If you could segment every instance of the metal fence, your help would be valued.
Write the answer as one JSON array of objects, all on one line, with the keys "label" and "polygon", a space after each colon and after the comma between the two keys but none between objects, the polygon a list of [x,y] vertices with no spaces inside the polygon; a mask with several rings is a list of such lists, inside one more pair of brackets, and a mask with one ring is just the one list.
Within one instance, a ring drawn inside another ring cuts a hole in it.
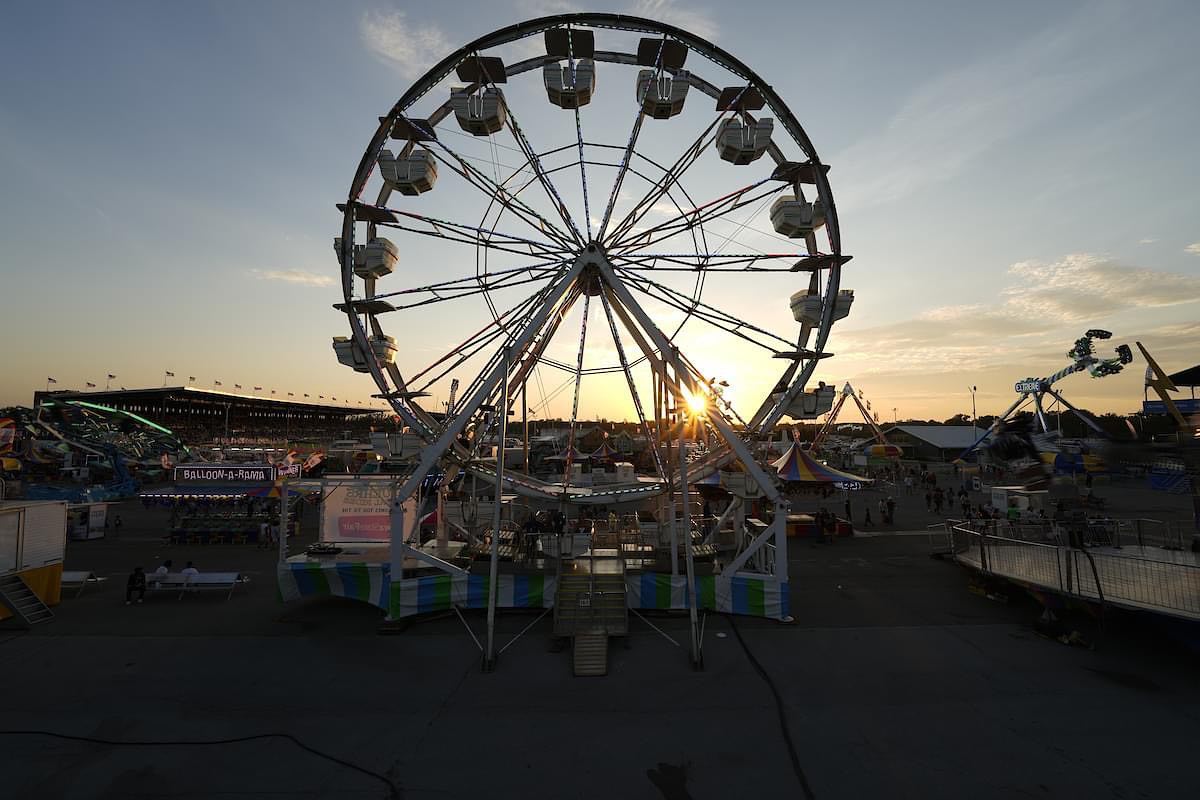
[{"label": "metal fence", "polygon": [[1131,538],[1123,553],[1111,551],[1128,532],[1115,525],[1095,531],[1068,531],[1056,525],[1010,525],[1001,521],[947,524],[943,535],[930,533],[935,552],[952,553],[955,559],[984,573],[1021,581],[1071,596],[1133,608],[1153,610],[1200,619],[1200,560],[1190,552],[1160,549],[1135,544]]}]

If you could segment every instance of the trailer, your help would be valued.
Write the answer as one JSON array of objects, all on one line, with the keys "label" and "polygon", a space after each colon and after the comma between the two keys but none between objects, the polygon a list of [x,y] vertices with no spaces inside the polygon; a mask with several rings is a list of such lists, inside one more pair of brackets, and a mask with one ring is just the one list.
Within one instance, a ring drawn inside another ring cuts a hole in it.
[{"label": "trailer", "polygon": [[60,602],[63,564],[67,537],[68,507],[66,501],[14,501],[0,503],[0,620],[16,617],[26,627],[54,619],[49,607]]}]

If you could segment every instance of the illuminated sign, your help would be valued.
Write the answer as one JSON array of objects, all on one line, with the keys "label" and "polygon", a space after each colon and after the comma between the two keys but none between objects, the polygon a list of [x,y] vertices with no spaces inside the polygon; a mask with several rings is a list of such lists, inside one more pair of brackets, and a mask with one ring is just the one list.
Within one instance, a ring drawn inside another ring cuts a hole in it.
[{"label": "illuminated sign", "polygon": [[268,465],[193,464],[174,466],[173,475],[175,481],[213,482],[273,482],[276,478],[275,467]]}]

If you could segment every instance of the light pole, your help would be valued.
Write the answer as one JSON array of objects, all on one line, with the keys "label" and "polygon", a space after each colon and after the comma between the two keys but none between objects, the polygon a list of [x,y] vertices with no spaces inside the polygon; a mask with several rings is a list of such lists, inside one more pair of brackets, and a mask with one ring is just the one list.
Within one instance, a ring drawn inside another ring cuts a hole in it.
[{"label": "light pole", "polygon": [[972,403],[972,425],[973,429],[977,429],[976,399],[977,386],[971,385],[969,389],[971,393]]}]

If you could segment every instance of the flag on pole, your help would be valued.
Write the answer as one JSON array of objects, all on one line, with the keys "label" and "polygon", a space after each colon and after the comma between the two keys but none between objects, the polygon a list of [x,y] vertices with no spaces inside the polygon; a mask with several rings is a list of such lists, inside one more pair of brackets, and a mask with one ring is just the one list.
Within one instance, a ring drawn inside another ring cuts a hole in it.
[{"label": "flag on pole", "polygon": [[214,380],[214,385],[217,386],[221,386],[223,385],[221,381],[219,380]]},{"label": "flag on pole", "polygon": [[307,393],[306,392],[303,396],[306,398],[308,398],[311,396]]},{"label": "flag on pole", "polygon": [[50,384],[56,384],[57,380],[51,377],[47,377],[47,383]]},{"label": "flag on pole", "polygon": [[165,375],[169,377],[175,377],[174,373],[170,371],[165,371]]},{"label": "flag on pole", "polygon": [[188,381],[190,383],[192,383],[196,381],[196,377],[194,376],[189,376]]},{"label": "flag on pole", "polygon": [[240,389],[243,387],[239,384],[236,384],[235,382],[235,388]]},{"label": "flag on pole", "polygon": [[291,397],[295,395],[293,394],[295,393],[289,392],[288,391],[287,396]]},{"label": "flag on pole", "polygon": [[254,391],[258,391],[262,390],[262,387],[260,386],[256,386],[252,388],[254,388]]},{"label": "flag on pole", "polygon": [[108,374],[106,379],[110,380],[114,379],[118,376],[114,374]]},{"label": "flag on pole", "polygon": [[86,386],[89,388],[96,388],[96,384],[91,382],[86,382]]}]

